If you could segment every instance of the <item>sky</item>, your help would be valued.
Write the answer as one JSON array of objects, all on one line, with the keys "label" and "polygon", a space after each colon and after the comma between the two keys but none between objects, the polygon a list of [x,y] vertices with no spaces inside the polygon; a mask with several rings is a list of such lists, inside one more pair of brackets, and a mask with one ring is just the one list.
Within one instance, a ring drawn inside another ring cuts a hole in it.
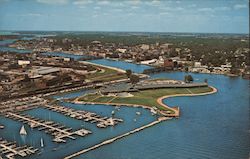
[{"label": "sky", "polygon": [[209,33],[249,33],[249,0],[0,0],[0,30],[15,30],[60,31],[111,31],[115,32],[119,31],[138,32],[186,32]]}]

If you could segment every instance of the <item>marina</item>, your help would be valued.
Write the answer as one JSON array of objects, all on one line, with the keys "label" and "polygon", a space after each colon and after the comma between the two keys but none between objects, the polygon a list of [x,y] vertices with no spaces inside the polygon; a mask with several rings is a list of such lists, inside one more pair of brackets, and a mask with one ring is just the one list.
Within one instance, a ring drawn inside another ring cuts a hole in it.
[{"label": "marina", "polygon": [[9,159],[13,159],[17,157],[26,157],[36,153],[39,150],[30,146],[25,145],[23,146],[17,146],[15,142],[10,142],[1,138],[0,139],[0,159],[1,157]]},{"label": "marina", "polygon": [[38,119],[28,115],[13,113],[10,112],[5,115],[8,118],[19,121],[25,124],[27,124],[32,128],[36,128],[41,131],[43,130],[44,131],[49,134],[50,134],[54,137],[53,141],[55,142],[62,143],[66,143],[66,138],[73,139],[73,140],[77,139],[73,136],[76,135],[82,137],[83,137],[91,133],[91,131],[84,129],[80,129],[76,131],[72,131],[72,128],[68,128],[63,125],[56,123],[52,121],[46,121]]},{"label": "marina", "polygon": [[19,111],[23,111],[33,109],[45,104],[47,101],[45,99],[35,96],[31,97],[29,97],[21,98],[13,100],[11,100],[3,102],[0,103],[0,107],[1,111],[0,114],[4,114],[8,112]]},{"label": "marina", "polygon": [[75,110],[71,108],[61,107],[63,106],[57,106],[53,105],[53,106],[48,105],[44,105],[44,107],[52,111],[58,112],[70,117],[73,118],[80,120],[84,120],[85,122],[96,123],[98,128],[105,128],[109,126],[114,126],[120,122],[123,122],[123,120],[121,119],[109,117],[103,117],[94,113],[81,110]]},{"label": "marina", "polygon": [[[9,120],[1,121],[0,126],[0,159],[5,158],[34,158],[41,159],[45,158],[50,159],[67,157],[65,158],[82,158],[91,159],[100,157],[112,159],[123,158],[141,158],[142,152],[146,159],[161,158],[165,157],[182,159],[183,158],[212,158],[231,159],[246,158],[249,154],[249,129],[248,125],[249,121],[248,115],[249,95],[245,88],[248,87],[249,82],[239,78],[229,78],[221,75],[199,74],[195,74],[191,73],[195,80],[201,82],[206,79],[219,90],[217,94],[209,96],[191,97],[175,97],[166,99],[162,97],[161,102],[166,105],[179,105],[182,112],[180,120],[174,119],[168,122],[162,122],[142,132],[142,125],[147,125],[147,122],[141,125],[137,125],[141,120],[145,121],[149,117],[154,117],[149,115],[144,118],[145,112],[137,110],[129,115],[123,112],[123,116],[118,115],[124,123],[115,127],[108,125],[106,129],[95,129],[99,122],[94,120],[87,120],[95,115],[101,114],[100,118],[107,121],[109,118],[103,119],[108,116],[112,109],[109,109],[108,113],[104,115],[98,112],[99,108],[92,108],[97,110],[97,114],[91,114],[90,117],[82,118],[88,112],[93,112],[84,107],[79,111],[72,108],[67,115],[64,110],[56,110],[61,106],[48,105],[47,101],[41,97],[51,97],[58,93],[70,94],[74,91],[93,87],[97,84],[68,89],[47,94],[12,100],[0,103],[1,117],[7,117],[13,119],[13,123]],[[20,112],[29,113],[31,109],[37,110],[35,108],[45,108],[49,111],[58,112],[64,116],[58,120],[48,120],[28,115],[20,114]],[[182,72],[171,72],[167,73],[160,73],[150,74],[150,78],[168,78],[182,80],[186,73]],[[72,131],[72,126],[69,122],[65,124],[65,121],[73,121],[77,130],[81,124],[89,130],[83,129]],[[27,125],[40,131],[31,135]],[[35,152],[39,151],[32,147],[39,147],[44,150],[43,154],[39,155]],[[17,129],[8,126],[16,122]],[[127,63],[119,63],[119,67],[123,68]],[[91,135],[86,136],[85,132],[92,133],[88,130],[95,132]],[[107,104],[102,106],[105,110],[111,104]],[[26,133],[20,133],[23,125]],[[131,66],[133,71],[134,67],[137,73],[137,66]],[[127,131],[119,131],[120,126]],[[34,145],[31,140],[39,140]],[[54,137],[53,142],[49,139],[52,135]],[[75,138],[82,135],[87,137],[82,138]],[[39,133],[47,132],[44,136]],[[62,121],[62,125],[55,121]],[[61,149],[58,145],[65,145]],[[114,136],[108,134],[115,132]],[[91,106],[97,105],[90,102]],[[15,137],[10,132],[17,134]],[[139,132],[140,137],[134,132]],[[104,65],[108,61],[102,61]],[[109,124],[111,124],[113,120],[109,120]],[[83,125],[82,121],[87,123]],[[18,141],[16,142],[9,142],[7,141]],[[33,145],[31,147],[24,145]],[[139,69],[138,72],[143,72]],[[64,105],[71,105],[67,103]],[[204,102],[205,100],[210,102]],[[152,111],[152,114],[156,113]],[[21,152],[21,156],[18,152]],[[35,155],[34,157],[29,155]]]}]

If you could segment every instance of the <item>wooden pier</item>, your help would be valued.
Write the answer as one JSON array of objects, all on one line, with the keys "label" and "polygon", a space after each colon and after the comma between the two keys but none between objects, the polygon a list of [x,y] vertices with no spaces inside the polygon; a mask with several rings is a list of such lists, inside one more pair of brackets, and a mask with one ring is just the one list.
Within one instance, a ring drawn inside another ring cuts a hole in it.
[{"label": "wooden pier", "polygon": [[17,146],[15,142],[8,142],[8,141],[1,138],[0,139],[0,156],[4,158],[10,159],[14,159],[16,157],[26,157],[30,155],[34,154],[39,150],[32,147],[27,146],[27,145],[20,147]]},{"label": "wooden pier", "polygon": [[19,114],[10,112],[6,114],[6,117],[25,123],[23,124],[27,124],[32,128],[37,128],[41,131],[42,130],[49,134],[50,134],[55,137],[54,138],[53,141],[56,142],[66,142],[66,139],[64,138],[77,139],[73,136],[76,135],[83,137],[91,133],[91,131],[85,129],[81,129],[76,131],[72,131],[72,128],[68,128],[60,124],[56,123],[52,121],[46,121],[27,115]]},{"label": "wooden pier", "polygon": [[94,113],[86,111],[80,110],[76,110],[71,108],[67,108],[67,107],[53,105],[53,106],[45,104],[44,107],[52,111],[58,112],[75,119],[82,120],[83,120],[86,122],[96,123],[98,128],[105,128],[109,126],[113,126],[119,123],[119,122],[123,122],[123,120],[118,118],[107,117],[103,117]]}]

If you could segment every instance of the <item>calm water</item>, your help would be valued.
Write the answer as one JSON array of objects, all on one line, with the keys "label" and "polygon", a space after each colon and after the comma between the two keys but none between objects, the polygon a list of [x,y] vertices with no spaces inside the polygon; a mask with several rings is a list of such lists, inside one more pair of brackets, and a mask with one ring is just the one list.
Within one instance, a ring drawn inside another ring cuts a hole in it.
[{"label": "calm water", "polygon": [[129,69],[130,69],[134,72],[137,73],[141,73],[146,69],[152,68],[152,67],[145,65],[140,65],[132,63],[130,63],[122,61],[116,61],[105,59],[99,59],[97,60],[90,60],[90,62],[103,65],[114,67],[126,70]]},{"label": "calm water", "polygon": [[[11,44],[12,43],[13,43],[19,39],[7,39],[5,40],[1,40],[0,43],[0,53],[1,51],[4,52],[16,52],[21,54],[24,53],[31,53],[31,50],[24,50],[26,49],[22,50],[18,49],[9,47],[7,45]],[[21,37],[21,39],[26,40],[30,40],[34,38],[30,37]]]},{"label": "calm water", "polygon": [[77,55],[71,54],[60,52],[47,52],[42,54],[45,55],[56,56],[63,57],[72,58],[76,60],[80,59],[81,58],[88,58],[91,56],[83,55]]},{"label": "calm water", "polygon": [[[249,104],[249,81],[238,78],[231,78],[221,75],[197,74],[191,74],[196,81],[203,81],[207,78],[210,85],[214,86],[218,89],[218,93],[206,96],[188,97],[176,97],[163,100],[170,106],[180,106],[181,110],[181,118],[167,121],[125,138],[80,156],[76,158],[95,159],[172,159],[247,159],[250,151]],[[116,117],[123,118],[125,122],[113,128],[99,129],[93,124],[73,119],[66,117],[61,114],[49,111],[41,108],[25,112],[41,119],[50,119],[63,124],[74,129],[85,128],[90,130],[94,133],[86,137],[75,140],[70,140],[65,144],[56,144],[51,141],[52,137],[37,129],[31,130],[26,126],[29,135],[24,138],[20,137],[19,130],[22,124],[12,120],[0,117],[0,123],[6,126],[5,130],[0,130],[0,136],[11,141],[17,140],[18,145],[29,144],[39,148],[40,137],[44,138],[46,145],[40,156],[31,156],[31,158],[50,159],[57,159],[100,142],[104,140],[125,132],[155,120],[148,111],[138,108],[134,108],[122,107],[120,111],[116,113]],[[112,66],[124,69],[130,69],[135,72],[140,73],[149,66],[139,65],[118,61],[103,60],[92,60],[91,62]],[[114,107],[110,106],[96,105],[77,105],[66,103],[60,103],[68,107],[96,112],[100,114],[109,116]],[[180,80],[184,80],[185,72],[171,72],[169,73],[163,73],[151,74],[151,78],[170,78]],[[60,96],[54,96],[55,98],[62,97],[67,98],[76,97],[88,91],[82,90]],[[136,110],[143,113],[138,118],[135,114]],[[58,151],[52,151],[53,148],[58,148]],[[132,121],[137,117],[137,122]]]},{"label": "calm water", "polygon": [[[112,159],[140,159],[142,156],[146,159],[243,159],[247,159],[250,147],[249,126],[249,95],[248,91],[249,85],[249,81],[238,78],[231,78],[221,75],[191,74],[195,79],[203,81],[206,77],[210,84],[219,89],[218,93],[212,95],[192,97],[177,97],[165,99],[164,102],[172,106],[178,105],[181,109],[181,118],[164,122],[153,127],[110,144],[80,156],[76,158],[97,159],[101,159],[105,158]],[[37,158],[58,158],[94,144],[113,136],[117,135],[154,120],[148,111],[137,108],[132,108],[122,107],[121,111],[115,114],[116,116],[125,119],[125,122],[117,127],[108,129],[97,129],[95,125],[68,118],[58,113],[50,112],[43,109],[38,109],[26,112],[27,113],[43,119],[51,119],[77,129],[84,127],[97,133],[93,134],[75,141],[70,141],[66,144],[55,144],[51,142],[51,138],[42,132],[36,130],[32,137],[27,136],[26,140],[21,139],[17,132],[21,125],[16,122],[5,119],[0,121],[11,123],[7,127],[8,132],[16,132],[12,134],[6,132],[0,129],[0,135],[11,140],[18,139],[19,143],[24,143],[24,141],[38,145],[40,137],[45,138],[48,146],[45,147],[46,156],[43,154]],[[105,115],[109,115],[114,108],[110,106],[106,106],[98,105],[99,106],[90,105],[84,106],[65,103],[60,103],[65,106],[96,112]],[[181,80],[185,74],[181,72],[167,73],[153,74],[152,78],[166,77]],[[136,123],[132,121],[136,117],[135,112],[139,110],[143,114]],[[83,91],[73,93],[73,97],[86,93]],[[55,153],[49,149],[59,146],[59,150]],[[72,97],[72,94],[63,94],[64,98]]]}]

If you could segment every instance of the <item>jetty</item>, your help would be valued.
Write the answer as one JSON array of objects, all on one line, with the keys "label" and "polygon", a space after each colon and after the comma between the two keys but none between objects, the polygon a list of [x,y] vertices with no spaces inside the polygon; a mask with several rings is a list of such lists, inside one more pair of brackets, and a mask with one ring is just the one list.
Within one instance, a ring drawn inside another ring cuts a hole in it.
[{"label": "jetty", "polygon": [[36,149],[30,146],[25,145],[20,147],[15,144],[17,143],[13,142],[10,142],[1,138],[0,139],[0,156],[4,158],[11,159],[15,159],[16,157],[20,158],[21,157],[26,157],[36,153],[39,150],[37,149]]},{"label": "jetty", "polygon": [[47,121],[36,118],[28,115],[13,113],[10,112],[5,115],[8,118],[19,121],[25,124],[27,124],[32,128],[37,128],[38,130],[42,130],[49,134],[50,134],[55,137],[54,138],[53,141],[55,142],[64,143],[66,142],[66,138],[69,138],[74,140],[77,139],[73,136],[75,135],[83,137],[93,132],[90,131],[85,129],[81,129],[74,131],[72,131],[72,128],[68,128],[60,124],[56,123],[52,121]]},{"label": "jetty", "polygon": [[119,122],[123,122],[123,120],[118,118],[107,117],[103,117],[95,113],[82,110],[77,110],[70,108],[61,106],[53,105],[54,106],[48,105],[44,105],[45,108],[55,112],[61,113],[72,118],[85,121],[85,122],[96,123],[97,127],[101,128],[105,128],[109,126],[114,126],[118,124]]},{"label": "jetty", "polygon": [[170,119],[166,117],[159,117],[161,118],[157,118],[159,119],[148,124],[143,126],[130,131],[126,133],[115,137],[104,141],[91,147],[87,148],[75,153],[68,156],[63,159],[70,159],[83,154],[90,151],[98,148],[105,145],[110,144],[114,142],[115,142],[115,141],[128,136],[135,133],[145,129],[153,126],[161,122]]}]

